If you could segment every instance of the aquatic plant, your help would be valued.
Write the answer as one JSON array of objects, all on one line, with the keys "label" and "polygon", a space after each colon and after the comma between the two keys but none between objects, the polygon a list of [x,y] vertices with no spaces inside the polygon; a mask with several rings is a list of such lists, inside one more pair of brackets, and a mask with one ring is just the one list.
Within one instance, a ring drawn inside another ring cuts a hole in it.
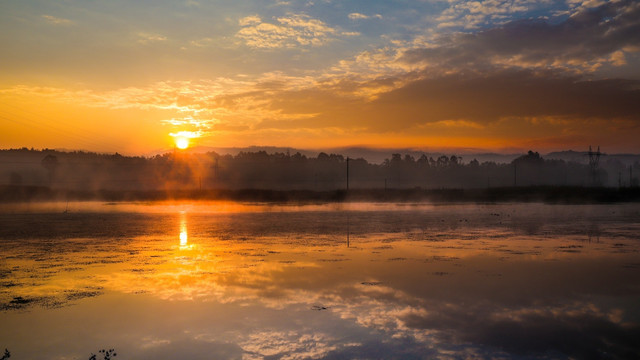
[{"label": "aquatic plant", "polygon": [[[113,357],[115,357],[118,355],[117,354],[114,349],[104,350],[106,349],[102,349],[98,351],[100,352],[98,353],[103,354],[103,360],[109,360]],[[92,353],[89,359],[90,360],[95,360],[97,359],[97,355]]]}]

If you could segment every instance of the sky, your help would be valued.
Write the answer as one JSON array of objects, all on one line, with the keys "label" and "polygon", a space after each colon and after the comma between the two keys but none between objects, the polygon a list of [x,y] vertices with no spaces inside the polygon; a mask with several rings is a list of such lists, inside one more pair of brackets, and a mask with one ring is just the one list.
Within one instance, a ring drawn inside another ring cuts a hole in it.
[{"label": "sky", "polygon": [[173,147],[177,139],[187,138],[192,146],[220,147],[281,146],[310,149],[356,146],[433,150],[526,151],[586,150],[590,144],[609,152],[640,153],[640,1],[569,0],[563,1],[501,0],[469,1],[455,0],[264,0],[176,1],[0,0],[0,148],[57,148],[142,155]]}]

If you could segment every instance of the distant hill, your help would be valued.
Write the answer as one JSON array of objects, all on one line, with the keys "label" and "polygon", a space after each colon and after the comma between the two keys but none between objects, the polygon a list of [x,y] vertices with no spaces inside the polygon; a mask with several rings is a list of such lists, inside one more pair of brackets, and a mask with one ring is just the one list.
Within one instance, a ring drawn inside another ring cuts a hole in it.
[{"label": "distant hill", "polygon": [[[494,162],[498,164],[507,164],[525,153],[499,153],[481,152],[465,149],[453,149],[447,152],[422,150],[407,148],[373,148],[361,146],[319,149],[302,149],[290,147],[262,146],[236,147],[222,147],[194,146],[185,151],[194,154],[213,152],[223,155],[230,155],[234,156],[241,152],[255,152],[264,151],[270,154],[277,153],[292,154],[299,153],[308,157],[316,158],[319,153],[324,152],[328,154],[338,154],[355,159],[362,158],[373,164],[379,164],[390,158],[392,154],[410,155],[417,159],[424,154],[435,159],[443,155],[447,156],[456,155],[462,157],[462,163],[468,163],[476,158],[480,163],[487,162]],[[560,160],[582,164],[588,164],[589,160],[587,151],[564,150],[540,155],[546,160]],[[602,151],[601,164],[617,162],[625,166],[631,166],[640,161],[640,154],[610,154]],[[151,157],[171,153],[174,149],[159,149],[142,155],[146,157]],[[55,150],[62,152],[75,152],[78,150],[60,149]]]},{"label": "distant hill", "polygon": [[[474,159],[478,160],[480,163],[485,162],[509,163],[514,159],[523,154],[519,153],[503,154],[495,153],[477,153],[466,150],[452,150],[448,152],[439,152],[418,150],[409,148],[381,148],[359,147],[348,147],[317,149],[302,149],[290,147],[260,146],[238,147],[219,147],[195,146],[186,151],[190,153],[200,153],[215,152],[221,155],[230,155],[234,156],[241,152],[255,152],[264,151],[270,154],[277,153],[288,153],[292,154],[299,153],[308,157],[315,157],[322,152],[329,154],[338,154],[355,159],[362,158],[371,163],[378,164],[382,163],[385,159],[389,159],[391,155],[397,153],[403,156],[408,155],[412,156],[416,159],[423,155],[430,157],[437,158],[443,155],[448,156],[454,155],[461,156],[464,162],[468,163]],[[157,155],[161,155],[173,151],[173,149],[162,149],[144,155],[150,157]]]},{"label": "distant hill", "polygon": [[[548,160],[554,159],[557,160],[562,160],[568,162],[574,162],[582,164],[587,164],[589,161],[588,151],[584,151],[580,152],[571,150],[566,151],[552,152],[542,156]],[[615,162],[619,161],[619,162],[626,166],[630,166],[637,162],[640,162],[640,154],[609,154],[602,152],[600,159],[600,163]]]},{"label": "distant hill", "polygon": [[[424,154],[435,159],[443,155],[447,156],[456,155],[462,157],[462,163],[468,163],[476,158],[480,163],[487,162],[494,162],[498,164],[509,163],[524,153],[502,153],[480,152],[465,149],[445,151],[433,151],[408,148],[373,148],[361,146],[319,149],[302,149],[291,147],[259,146],[239,147],[218,147],[196,146],[187,150],[190,153],[200,153],[215,152],[221,155],[236,155],[241,152],[255,152],[264,151],[270,154],[277,153],[288,153],[292,154],[299,153],[308,157],[315,157],[322,152],[329,154],[338,154],[355,159],[362,158],[371,163],[378,164],[391,157],[391,154],[409,155],[417,159]],[[584,164],[588,164],[589,159],[587,151],[565,150],[540,155],[547,160],[560,160]],[[640,154],[610,154],[603,152],[601,158],[601,162],[618,161],[627,166],[632,165],[636,162],[640,162]],[[163,149],[144,155],[148,157],[173,151],[173,149]]]}]

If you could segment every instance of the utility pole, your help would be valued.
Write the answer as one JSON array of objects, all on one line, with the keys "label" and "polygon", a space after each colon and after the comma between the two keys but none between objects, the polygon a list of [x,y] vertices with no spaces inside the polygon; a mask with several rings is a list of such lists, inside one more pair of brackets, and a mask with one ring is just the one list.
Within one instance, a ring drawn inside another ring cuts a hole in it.
[{"label": "utility pole", "polygon": [[515,162],[514,165],[514,185],[512,186],[516,187],[517,185],[517,166]]},{"label": "utility pole", "polygon": [[347,157],[346,160],[346,177],[347,175],[346,189],[348,192],[349,188],[349,157]]},{"label": "utility pole", "polygon": [[620,189],[622,186],[622,172],[619,172],[619,176],[618,183]]},{"label": "utility pole", "polygon": [[591,146],[590,144],[588,153],[589,159],[589,165],[591,178],[592,186],[596,186],[598,182],[598,177],[597,173],[599,162],[600,157],[601,155],[600,148],[598,145],[597,151],[593,151]]}]

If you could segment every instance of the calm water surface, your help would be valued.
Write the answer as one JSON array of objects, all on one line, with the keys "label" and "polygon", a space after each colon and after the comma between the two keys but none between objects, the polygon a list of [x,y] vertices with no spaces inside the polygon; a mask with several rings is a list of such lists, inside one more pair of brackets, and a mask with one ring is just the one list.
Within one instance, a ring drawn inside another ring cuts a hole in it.
[{"label": "calm water surface", "polygon": [[1,205],[0,219],[0,349],[9,348],[12,359],[86,359],[101,348],[115,348],[119,359],[334,359],[589,358],[640,358],[640,205],[571,206],[532,204],[483,205],[342,204],[295,206],[223,203],[143,204],[75,203],[68,204]]}]

